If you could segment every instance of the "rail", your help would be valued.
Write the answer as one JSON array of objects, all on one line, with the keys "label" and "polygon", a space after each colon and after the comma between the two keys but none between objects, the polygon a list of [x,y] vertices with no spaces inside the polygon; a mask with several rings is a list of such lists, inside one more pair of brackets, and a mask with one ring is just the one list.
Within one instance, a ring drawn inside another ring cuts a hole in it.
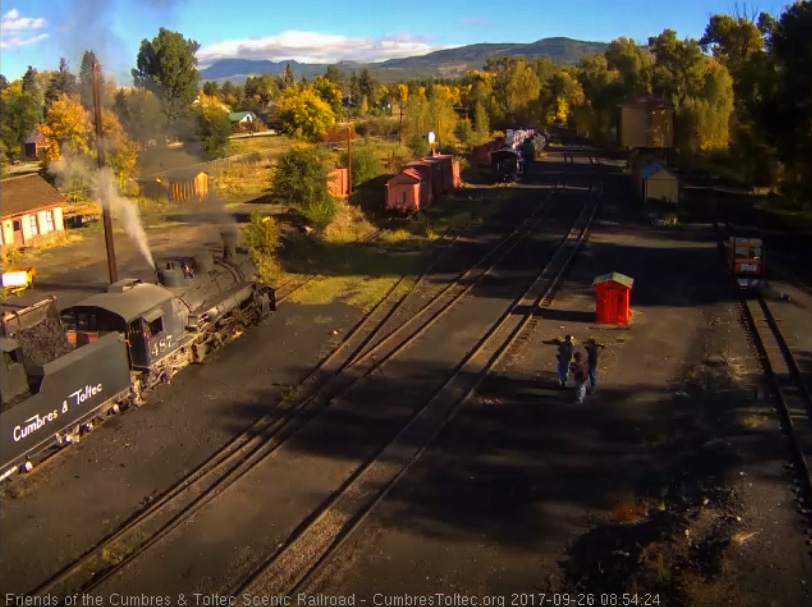
[{"label": "rail", "polygon": [[[300,386],[320,375],[329,375],[329,380],[301,402],[285,408],[284,413],[296,413],[281,418],[276,415],[263,416],[211,458],[140,512],[121,528],[34,590],[35,595],[70,593],[96,588],[161,539],[270,456],[306,423],[303,413],[311,417],[343,398],[374,372],[412,343],[456,304],[547,217],[557,199],[561,183],[557,183],[550,193],[522,223],[521,227],[500,240],[489,252],[416,311],[406,313],[407,320],[385,334],[384,327],[430,273],[428,268],[403,297],[393,302],[397,284],[351,332],[333,352]],[[126,545],[126,556],[112,567],[103,554],[116,551]],[[464,234],[463,229],[453,236],[454,241]],[[350,350],[350,354],[340,361],[340,356]],[[356,347],[350,347],[356,340],[362,342]]]},{"label": "rail", "polygon": [[[246,581],[229,590],[229,594],[289,595],[299,592],[380,503],[472,396],[482,382],[528,325],[540,303],[559,282],[586,236],[599,204],[596,197],[585,205],[575,223],[549,261],[522,295],[515,300],[458,366],[443,385],[394,438],[370,457],[343,487],[326,501],[295,534],[256,572]],[[476,378],[472,385],[468,385],[471,376]]]},{"label": "rail", "polygon": [[[812,479],[810,462],[812,458],[812,399],[796,359],[763,292],[754,293],[739,289],[738,293],[740,314],[752,346],[758,355],[762,369],[773,394],[776,408],[789,444],[791,459],[799,478],[800,487],[798,499],[806,503],[808,509],[812,503]],[[721,254],[725,255],[722,229],[717,220],[714,224],[717,233]]]}]

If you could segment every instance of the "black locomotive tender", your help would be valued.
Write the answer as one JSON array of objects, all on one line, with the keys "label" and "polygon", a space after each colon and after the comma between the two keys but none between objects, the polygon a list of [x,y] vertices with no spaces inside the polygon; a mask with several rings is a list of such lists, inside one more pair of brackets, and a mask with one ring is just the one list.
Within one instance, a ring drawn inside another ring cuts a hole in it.
[{"label": "black locomotive tender", "polygon": [[256,267],[246,250],[237,247],[236,233],[223,234],[223,249],[189,258],[174,258],[161,264],[155,285],[127,278],[110,285],[107,292],[91,296],[59,314],[54,296],[22,311],[4,314],[0,339],[4,364],[0,378],[0,480],[18,470],[31,471],[33,458],[52,448],[76,442],[83,432],[91,430],[95,420],[134,404],[142,404],[142,394],[159,383],[166,382],[185,365],[204,361],[206,354],[239,334],[246,327],[260,322],[276,309],[275,290],[259,281]]}]

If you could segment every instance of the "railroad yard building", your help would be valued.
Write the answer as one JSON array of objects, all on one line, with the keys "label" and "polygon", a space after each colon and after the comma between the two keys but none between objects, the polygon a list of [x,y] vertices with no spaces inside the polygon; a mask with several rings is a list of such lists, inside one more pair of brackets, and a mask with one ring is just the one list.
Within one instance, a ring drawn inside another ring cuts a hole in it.
[{"label": "railroad yard building", "polygon": [[0,245],[4,248],[30,246],[45,238],[64,232],[64,212],[65,200],[62,194],[36,173],[2,180],[0,187],[0,218],[2,225]]}]

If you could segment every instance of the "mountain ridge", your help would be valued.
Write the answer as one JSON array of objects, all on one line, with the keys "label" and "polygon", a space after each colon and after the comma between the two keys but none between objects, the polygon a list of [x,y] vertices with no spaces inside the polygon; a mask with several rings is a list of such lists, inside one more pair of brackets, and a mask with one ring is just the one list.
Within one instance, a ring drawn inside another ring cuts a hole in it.
[{"label": "mountain ridge", "polygon": [[[561,65],[575,64],[584,56],[603,52],[609,43],[578,40],[564,37],[541,38],[532,43],[479,43],[448,49],[442,49],[423,55],[392,59],[376,63],[365,63],[347,60],[336,63],[337,67],[344,71],[367,69],[377,78],[386,81],[414,78],[443,77],[457,77],[472,69],[481,69],[489,58],[502,56],[547,57]],[[293,60],[274,61],[230,58],[219,60],[200,71],[201,80],[223,82],[229,79],[236,84],[238,79],[243,83],[246,77],[267,74],[282,75],[288,62],[296,75],[310,78],[324,73],[329,63],[303,63]]]}]

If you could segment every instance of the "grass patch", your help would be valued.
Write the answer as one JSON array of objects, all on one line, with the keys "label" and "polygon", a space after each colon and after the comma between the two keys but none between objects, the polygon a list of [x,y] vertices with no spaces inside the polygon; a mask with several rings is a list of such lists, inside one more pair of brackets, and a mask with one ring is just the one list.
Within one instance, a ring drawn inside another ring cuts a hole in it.
[{"label": "grass patch", "polygon": [[322,325],[329,324],[332,320],[332,318],[328,316],[318,315],[314,318],[313,322],[318,325]]},{"label": "grass patch", "polygon": [[295,386],[292,386],[283,391],[282,398],[284,403],[291,405],[300,403],[308,397],[313,391],[315,386],[311,383],[302,383]]},{"label": "grass patch", "polygon": [[256,152],[272,155],[278,152],[280,153],[287,150],[290,146],[292,142],[289,138],[283,135],[273,135],[259,134],[253,137],[244,137],[230,140],[228,152],[230,156],[234,156]]},{"label": "grass patch", "polygon": [[220,173],[216,181],[217,193],[224,198],[256,195],[270,191],[272,183],[273,169],[266,159],[265,161],[255,161],[235,162]]}]

